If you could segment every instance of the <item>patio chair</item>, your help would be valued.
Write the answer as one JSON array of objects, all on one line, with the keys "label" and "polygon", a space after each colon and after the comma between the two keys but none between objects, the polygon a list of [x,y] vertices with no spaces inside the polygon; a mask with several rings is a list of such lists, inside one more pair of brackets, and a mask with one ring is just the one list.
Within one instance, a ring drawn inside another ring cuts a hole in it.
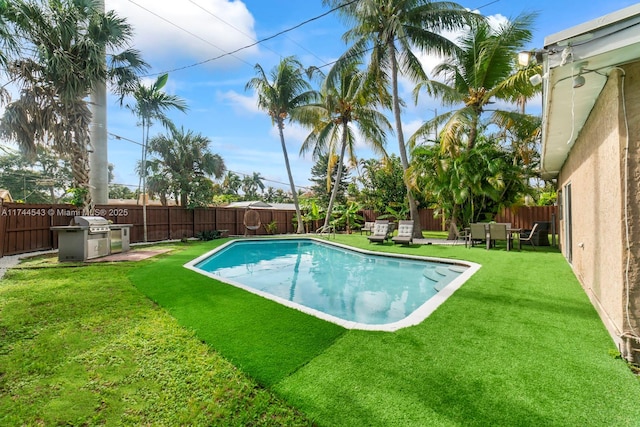
[{"label": "patio chair", "polygon": [[388,239],[389,221],[387,220],[377,220],[374,224],[372,234],[368,236],[370,242],[384,243]]},{"label": "patio chair", "polygon": [[467,245],[468,235],[469,233],[465,230],[464,229],[461,233],[459,230],[456,224],[451,222],[450,227],[453,231],[454,237],[454,245],[458,243],[458,241],[462,240],[465,242],[465,246]]},{"label": "patio chair", "polygon": [[486,224],[482,223],[470,223],[470,229],[468,235],[468,247],[472,247],[475,246],[475,243],[482,242],[487,242],[487,249],[489,249],[489,240],[487,239],[487,235]]},{"label": "patio chair", "polygon": [[489,239],[495,246],[495,242],[502,240],[506,241],[507,247],[507,251],[509,251],[511,242],[510,234],[507,230],[507,225],[503,223],[497,224],[499,223],[490,223],[489,226]]},{"label": "patio chair", "polygon": [[367,234],[371,234],[372,230],[373,230],[374,222],[365,221],[364,225],[362,226],[360,230],[360,234],[362,234],[363,231],[367,233]]},{"label": "patio chair", "polygon": [[400,220],[398,226],[398,232],[396,236],[391,239],[394,243],[398,244],[409,245],[413,242],[413,236],[414,220]]},{"label": "patio chair", "polygon": [[526,243],[530,243],[533,249],[536,250],[535,247],[535,240],[537,229],[539,224],[535,223],[533,227],[527,236],[520,235],[519,240],[518,238],[519,244],[519,250],[521,250],[523,241]]}]

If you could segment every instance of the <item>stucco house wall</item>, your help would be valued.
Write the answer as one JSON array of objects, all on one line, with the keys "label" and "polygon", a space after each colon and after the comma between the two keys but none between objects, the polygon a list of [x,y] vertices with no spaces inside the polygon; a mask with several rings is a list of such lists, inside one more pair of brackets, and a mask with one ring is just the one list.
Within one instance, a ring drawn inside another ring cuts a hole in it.
[{"label": "stucco house wall", "polygon": [[[605,325],[620,348],[628,356],[639,356],[632,348],[640,348],[640,344],[626,337],[630,324],[637,331],[637,320],[640,315],[640,300],[638,266],[640,261],[638,243],[640,239],[640,169],[638,165],[640,145],[640,61],[623,67],[624,73],[616,68],[609,73],[607,82],[568,156],[558,176],[558,189],[566,192],[567,185],[571,184],[572,216],[571,265],[581,284],[599,313]],[[563,253],[568,257],[569,246],[566,241],[567,218],[563,216],[560,222],[560,240]],[[629,140],[629,158],[625,159],[627,140],[627,125]],[[605,78],[593,74],[590,78]],[[627,257],[630,262],[627,269]]]}]

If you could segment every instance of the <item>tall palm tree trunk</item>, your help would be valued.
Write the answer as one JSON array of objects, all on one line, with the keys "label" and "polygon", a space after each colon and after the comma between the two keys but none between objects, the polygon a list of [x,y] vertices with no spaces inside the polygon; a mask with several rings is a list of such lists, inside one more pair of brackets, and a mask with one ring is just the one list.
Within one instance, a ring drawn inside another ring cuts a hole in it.
[{"label": "tall palm tree trunk", "polygon": [[342,142],[337,172],[328,206],[326,215],[324,223],[324,228],[328,227],[330,219],[332,215],[333,206],[337,195],[339,184],[341,181],[344,155],[346,150],[347,142],[348,130],[346,122],[343,126],[343,131]]},{"label": "tall palm tree trunk", "polygon": [[478,118],[481,112],[476,110],[477,111],[473,116],[470,128],[467,146],[468,151],[472,150],[475,146],[477,138],[478,130],[478,122],[479,122]]},{"label": "tall palm tree trunk", "polygon": [[454,231],[454,225],[457,229],[458,227],[457,220],[457,216],[460,208],[459,204],[455,203],[452,209],[451,217],[450,222],[447,239],[449,240],[453,240],[457,238]]},{"label": "tall palm tree trunk", "polygon": [[279,118],[277,122],[278,129],[283,152],[284,159],[287,172],[294,202],[296,212],[297,222],[297,234],[304,234],[304,226],[302,222],[302,218],[297,195],[288,157],[284,136],[284,124],[283,120]]},{"label": "tall palm tree trunk", "polygon": [[398,91],[398,68],[397,59],[395,53],[395,44],[391,38],[388,43],[391,54],[392,88],[393,111],[399,147],[399,152],[404,172],[403,179],[406,188],[411,218],[414,222],[413,238],[422,238],[422,228],[416,202],[413,196],[411,188],[406,175],[409,165],[402,128],[401,115]]}]

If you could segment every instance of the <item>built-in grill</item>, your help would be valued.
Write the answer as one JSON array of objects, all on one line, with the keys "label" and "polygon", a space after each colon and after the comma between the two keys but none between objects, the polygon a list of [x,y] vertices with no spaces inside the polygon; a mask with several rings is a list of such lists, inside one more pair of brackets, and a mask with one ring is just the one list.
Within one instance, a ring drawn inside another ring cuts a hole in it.
[{"label": "built-in grill", "polygon": [[77,226],[84,227],[88,228],[88,233],[93,234],[104,233],[109,231],[109,222],[105,218],[97,216],[74,216],[69,226]]},{"label": "built-in grill", "polygon": [[74,216],[71,221],[69,226],[64,226],[52,227],[51,229],[58,232],[58,242],[59,250],[58,255],[59,261],[80,261],[110,255],[110,230],[109,223],[105,218],[97,216]]}]

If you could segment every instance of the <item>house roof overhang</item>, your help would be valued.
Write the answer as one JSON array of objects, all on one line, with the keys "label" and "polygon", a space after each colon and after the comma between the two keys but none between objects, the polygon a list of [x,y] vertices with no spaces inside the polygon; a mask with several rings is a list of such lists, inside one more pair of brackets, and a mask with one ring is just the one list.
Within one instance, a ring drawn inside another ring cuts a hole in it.
[{"label": "house roof overhang", "polygon": [[[612,70],[621,65],[638,60],[640,56],[640,3],[546,37],[543,52],[543,116],[541,166],[542,177],[548,179],[556,178],[584,125]],[[574,87],[574,78],[580,75],[585,78],[581,87]]]}]

